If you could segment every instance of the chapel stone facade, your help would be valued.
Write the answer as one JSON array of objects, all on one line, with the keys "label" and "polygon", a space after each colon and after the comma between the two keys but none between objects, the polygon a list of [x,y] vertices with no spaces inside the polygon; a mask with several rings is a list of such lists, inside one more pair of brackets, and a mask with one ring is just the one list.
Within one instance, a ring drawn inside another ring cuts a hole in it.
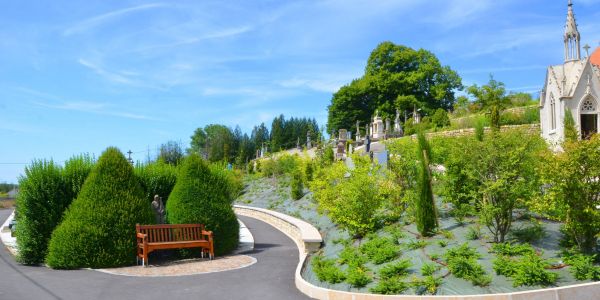
[{"label": "chapel stone facade", "polygon": [[580,138],[585,139],[598,132],[600,125],[600,46],[590,55],[590,47],[586,45],[584,54],[580,45],[581,37],[577,27],[574,13],[572,0],[569,0],[568,5],[567,19],[565,27],[564,42],[564,63],[562,64],[548,67],[545,84],[540,96],[540,115],[542,136],[551,144],[558,145],[564,140],[564,121],[566,113],[571,112],[577,128],[580,134]]}]

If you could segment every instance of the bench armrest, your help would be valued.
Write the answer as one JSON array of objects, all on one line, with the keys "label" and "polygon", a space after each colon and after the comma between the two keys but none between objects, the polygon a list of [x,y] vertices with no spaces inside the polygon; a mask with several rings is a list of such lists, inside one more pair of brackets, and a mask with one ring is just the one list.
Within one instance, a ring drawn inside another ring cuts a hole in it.
[{"label": "bench armrest", "polygon": [[213,232],[212,231],[208,231],[202,230],[202,233],[200,233],[204,236],[208,236],[212,238],[213,234]]},{"label": "bench armrest", "polygon": [[138,240],[138,242],[145,241],[147,240],[147,234],[145,234],[138,232],[136,235],[136,236]]}]

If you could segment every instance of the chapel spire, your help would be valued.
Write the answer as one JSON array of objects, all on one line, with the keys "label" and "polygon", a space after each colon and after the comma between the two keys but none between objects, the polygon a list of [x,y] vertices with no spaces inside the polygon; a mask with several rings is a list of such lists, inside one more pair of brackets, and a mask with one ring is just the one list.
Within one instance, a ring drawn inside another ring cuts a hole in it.
[{"label": "chapel spire", "polygon": [[567,19],[565,27],[564,41],[565,45],[565,61],[579,60],[581,59],[580,38],[580,34],[577,28],[577,24],[575,18],[573,10],[573,5],[572,0],[568,0],[568,8]]}]

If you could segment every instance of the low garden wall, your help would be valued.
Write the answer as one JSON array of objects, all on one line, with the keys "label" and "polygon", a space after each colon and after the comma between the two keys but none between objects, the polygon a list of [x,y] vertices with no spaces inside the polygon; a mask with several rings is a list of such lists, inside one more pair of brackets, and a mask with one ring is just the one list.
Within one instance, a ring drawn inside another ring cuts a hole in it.
[{"label": "low garden wall", "polygon": [[600,283],[592,283],[540,290],[502,294],[455,296],[424,296],[396,295],[392,296],[356,293],[333,290],[315,286],[302,278],[301,274],[309,254],[318,250],[322,242],[321,236],[316,228],[306,222],[281,213],[259,208],[235,205],[234,207],[236,214],[261,220],[275,227],[291,238],[298,246],[300,259],[295,274],[295,283],[297,288],[309,297],[322,300],[575,300],[596,300],[600,298]]}]

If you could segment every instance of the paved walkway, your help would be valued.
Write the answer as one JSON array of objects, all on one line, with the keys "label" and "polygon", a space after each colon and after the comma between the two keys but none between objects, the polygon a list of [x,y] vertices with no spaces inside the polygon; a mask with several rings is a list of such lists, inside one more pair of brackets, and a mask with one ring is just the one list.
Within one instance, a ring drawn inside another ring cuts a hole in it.
[{"label": "paved walkway", "polygon": [[[164,299],[263,299],[267,300],[292,299],[307,299],[307,297],[299,292],[294,286],[294,272],[298,262],[298,251],[293,241],[270,225],[251,218],[240,217],[254,235],[255,249],[247,254],[257,259],[258,263],[247,268],[227,272],[181,277],[147,278],[126,277],[106,274],[90,270],[60,271],[51,270],[43,267],[35,267],[23,266],[15,262],[13,257],[3,246],[0,250],[0,299],[6,300],[31,299]],[[9,215],[11,210],[0,210],[0,225]]]}]

